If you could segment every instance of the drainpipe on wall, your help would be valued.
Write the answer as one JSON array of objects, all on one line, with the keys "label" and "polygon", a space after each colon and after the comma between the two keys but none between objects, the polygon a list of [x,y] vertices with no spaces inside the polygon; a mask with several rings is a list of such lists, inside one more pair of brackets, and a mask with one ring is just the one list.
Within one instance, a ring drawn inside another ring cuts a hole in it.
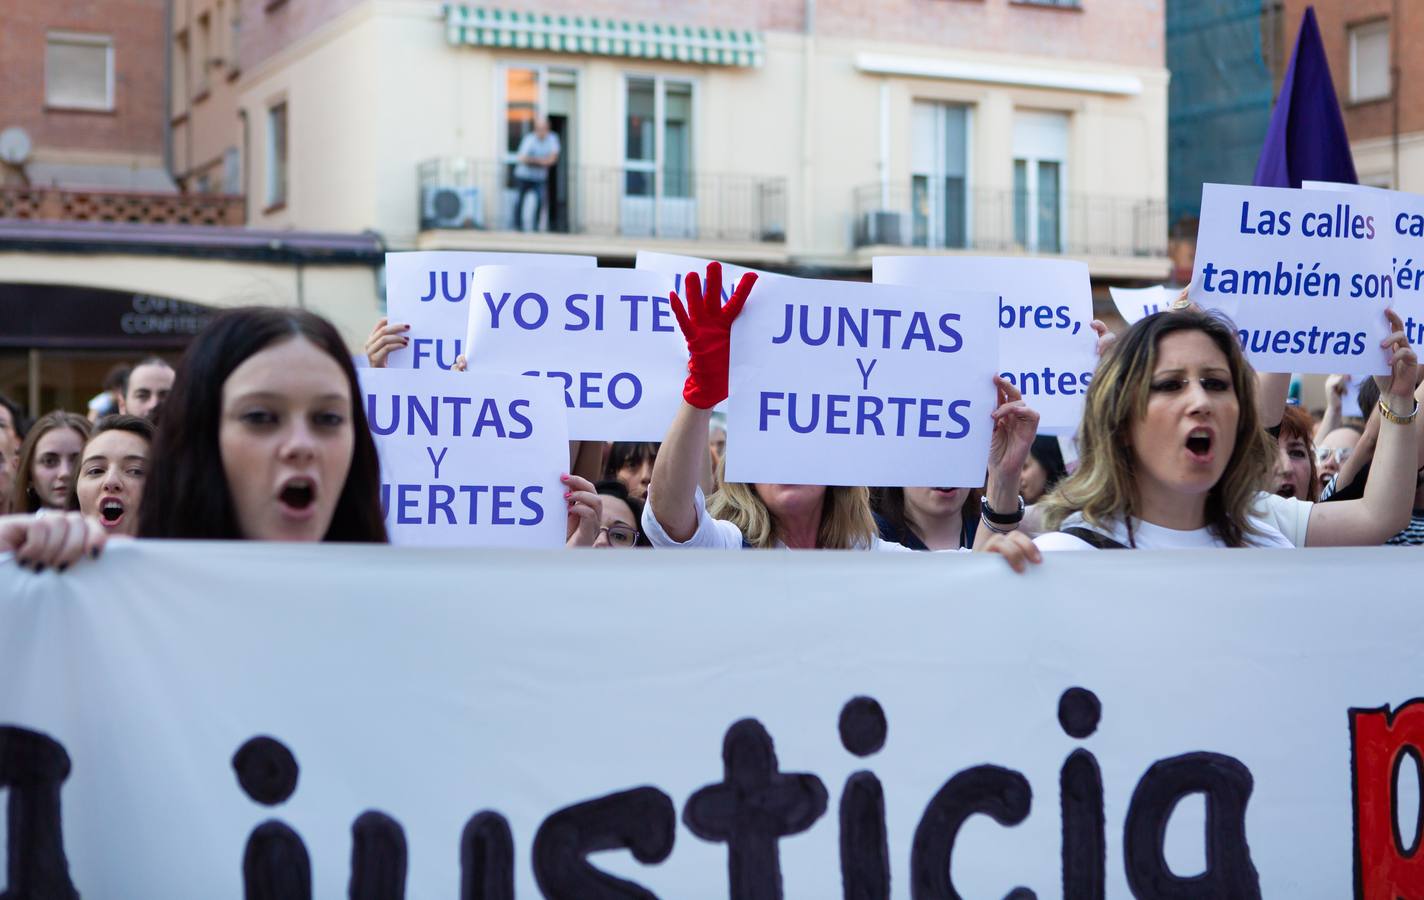
[{"label": "drainpipe on wall", "polygon": [[812,169],[813,155],[813,99],[812,80],[813,76],[815,0],[804,0],[804,28],[805,36],[803,58],[802,108],[802,137],[801,220],[804,231],[802,238],[803,252],[813,246],[812,233],[814,211],[813,205],[814,182]]},{"label": "drainpipe on wall", "polygon": [[1392,139],[1392,189],[1401,190],[1400,175],[1400,105],[1401,69],[1399,61],[1400,35],[1401,25],[1399,0],[1392,0],[1390,37],[1391,41],[1390,56]]},{"label": "drainpipe on wall", "polygon": [[882,80],[880,87],[880,110],[879,162],[881,186],[881,197],[880,210],[890,210],[890,86],[888,78]]},{"label": "drainpipe on wall", "polygon": [[250,166],[249,153],[249,136],[250,126],[247,110],[239,107],[238,114],[241,124],[241,154],[239,163],[241,171],[241,188],[244,201],[244,224],[248,223],[251,217],[248,211],[251,204],[249,189],[249,170]]},{"label": "drainpipe on wall", "polygon": [[173,180],[172,114],[173,72],[173,0],[166,0],[164,7],[165,22],[164,33],[165,38],[162,116],[163,140],[163,163],[165,171]]}]

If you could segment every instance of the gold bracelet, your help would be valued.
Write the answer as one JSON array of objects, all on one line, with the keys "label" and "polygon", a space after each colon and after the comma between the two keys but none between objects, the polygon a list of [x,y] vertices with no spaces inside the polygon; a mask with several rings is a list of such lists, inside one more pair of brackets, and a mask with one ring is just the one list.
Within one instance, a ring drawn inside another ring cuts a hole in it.
[{"label": "gold bracelet", "polygon": [[1413,410],[1407,415],[1401,416],[1393,412],[1387,405],[1382,395],[1377,403],[1381,414],[1384,419],[1395,424],[1405,425],[1411,423],[1417,416],[1419,412],[1419,404],[1416,399]]}]

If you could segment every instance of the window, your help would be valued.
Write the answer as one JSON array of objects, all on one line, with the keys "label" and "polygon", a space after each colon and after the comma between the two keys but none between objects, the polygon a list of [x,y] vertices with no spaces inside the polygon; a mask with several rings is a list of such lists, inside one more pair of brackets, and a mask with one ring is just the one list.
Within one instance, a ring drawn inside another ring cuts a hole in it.
[{"label": "window", "polygon": [[113,41],[107,36],[52,32],[47,37],[45,73],[46,104],[51,107],[92,110],[112,110],[114,106]]},{"label": "window", "polygon": [[937,103],[915,102],[912,112],[912,148],[911,183],[913,226],[913,244],[917,246],[963,248],[969,246],[968,149],[969,109],[963,106]]},{"label": "window", "polygon": [[1015,115],[1013,138],[1014,220],[1015,243],[1025,250],[1050,253],[1063,252],[1063,208],[1068,137],[1068,115],[1063,113],[1019,111]]},{"label": "window", "polygon": [[1386,98],[1391,95],[1390,50],[1389,20],[1379,20],[1368,23],[1349,27],[1350,69],[1350,102],[1361,102]]},{"label": "window", "polygon": [[625,82],[622,229],[625,234],[694,237],[696,224],[693,131],[694,89],[692,83],[656,77],[629,76]]},{"label": "window", "polygon": [[194,85],[196,92],[195,97],[201,97],[207,95],[209,88],[208,75],[214,54],[211,39],[211,20],[209,14],[205,13],[199,17],[197,24],[197,42],[196,71],[194,81]]},{"label": "window", "polygon": [[[560,149],[558,161],[548,174],[541,211],[549,230],[565,232],[575,228],[579,183],[575,160],[577,149],[577,72],[572,69],[530,64],[506,66],[503,71],[504,94],[503,117],[499,125],[503,133],[503,219],[510,222],[522,222],[533,212],[520,209],[518,216],[514,207],[522,195],[515,174],[519,148],[525,136],[533,131],[537,119],[542,116],[548,118],[552,134],[558,138]],[[526,205],[534,205],[532,194]]]},{"label": "window", "polygon": [[288,192],[287,157],[288,125],[287,102],[281,102],[269,108],[267,119],[268,129],[266,179],[266,204],[268,208],[285,206]]}]

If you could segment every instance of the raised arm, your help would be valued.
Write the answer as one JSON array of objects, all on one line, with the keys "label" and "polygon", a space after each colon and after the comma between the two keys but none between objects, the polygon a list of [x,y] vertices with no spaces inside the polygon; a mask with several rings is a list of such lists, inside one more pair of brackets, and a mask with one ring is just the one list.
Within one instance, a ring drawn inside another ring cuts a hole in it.
[{"label": "raised arm", "polygon": [[727,396],[731,326],[747,299],[757,276],[751,273],[744,275],[725,307],[721,303],[721,265],[713,261],[707,267],[705,292],[697,273],[689,273],[684,281],[688,301],[685,307],[675,292],[670,295],[671,305],[690,352],[689,371],[683,390],[684,400],[656,457],[649,493],[652,514],[671,538],[680,542],[689,540],[697,528],[695,493],[705,466],[711,410]]},{"label": "raised arm", "polygon": [[1037,432],[1039,415],[1024,402],[1020,392],[1013,383],[996,375],[994,379],[997,390],[997,405],[991,416],[993,422],[985,500],[992,513],[999,517],[1019,515],[1019,520],[994,522],[984,519],[976,533],[976,546],[987,541],[992,533],[1003,534],[1017,529],[1023,519],[1019,512],[1021,474]]},{"label": "raised arm", "polygon": [[1360,500],[1316,504],[1312,509],[1307,530],[1306,546],[1357,546],[1378,545],[1408,526],[1413,501],[1416,472],[1419,464],[1416,391],[1418,364],[1414,350],[1409,346],[1401,319],[1391,310],[1386,313],[1393,333],[1381,344],[1391,355],[1391,374],[1388,380],[1381,379],[1381,402],[1388,409],[1378,411],[1379,433],[1363,496]]},{"label": "raised arm", "polygon": [[1263,428],[1270,429],[1280,426],[1283,418],[1292,377],[1291,373],[1257,373],[1257,402],[1259,418]]},{"label": "raised arm", "polygon": [[1325,385],[1326,403],[1321,420],[1313,435],[1313,443],[1318,444],[1329,433],[1340,427],[1343,416],[1343,397],[1349,386],[1349,375],[1335,374],[1328,377]]},{"label": "raised arm", "polygon": [[655,460],[649,491],[649,500],[653,514],[670,537],[680,542],[688,541],[696,530],[697,518],[694,501],[706,454],[706,436],[712,410],[698,408],[684,401],[679,408]]}]

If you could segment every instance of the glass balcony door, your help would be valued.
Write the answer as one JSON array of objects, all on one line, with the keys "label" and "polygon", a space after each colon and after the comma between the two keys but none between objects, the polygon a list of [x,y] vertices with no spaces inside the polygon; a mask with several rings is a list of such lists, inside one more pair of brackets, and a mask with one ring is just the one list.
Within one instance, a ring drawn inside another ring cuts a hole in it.
[{"label": "glass balcony door", "polygon": [[[508,65],[503,67],[502,146],[503,175],[500,191],[498,228],[513,227],[516,220],[515,204],[520,192],[514,174],[520,144],[525,136],[534,130],[535,121],[541,116],[549,118],[551,131],[560,139],[560,154],[557,164],[549,171],[546,202],[540,216],[539,230],[575,231],[577,180],[573,163],[576,151],[576,74],[574,70],[538,65]],[[524,195],[523,222],[532,222],[537,201],[531,192]]]},{"label": "glass balcony door", "polygon": [[970,207],[968,202],[969,134],[970,111],[966,106],[916,101],[912,109],[911,187],[912,241],[914,246],[961,248],[969,246],[970,228]]},{"label": "glass balcony door", "polygon": [[1031,252],[1061,253],[1064,245],[1063,211],[1066,182],[1065,174],[1068,139],[1068,116],[1064,113],[1019,111],[1014,118],[1014,233],[1016,246]]},{"label": "glass balcony door", "polygon": [[693,85],[689,82],[653,77],[628,76],[625,80],[624,135],[624,165],[620,215],[620,232],[627,235],[691,238],[697,237],[697,210],[693,176]]}]

